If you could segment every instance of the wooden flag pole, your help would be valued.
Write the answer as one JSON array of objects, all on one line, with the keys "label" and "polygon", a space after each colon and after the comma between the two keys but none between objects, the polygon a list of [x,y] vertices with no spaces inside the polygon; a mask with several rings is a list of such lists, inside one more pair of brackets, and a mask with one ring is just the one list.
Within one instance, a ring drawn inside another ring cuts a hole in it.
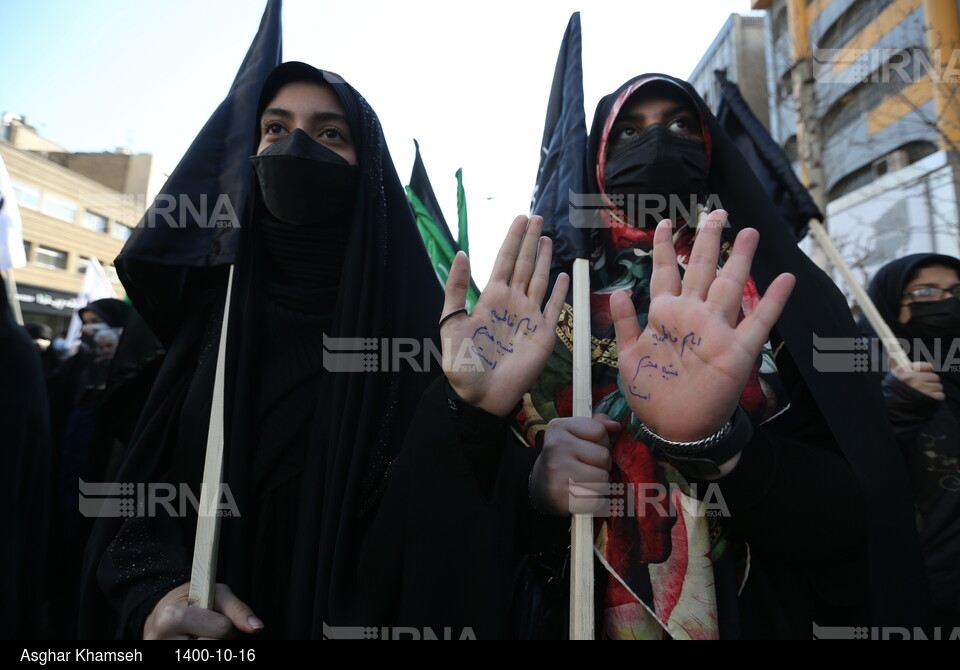
[{"label": "wooden flag pole", "polygon": [[189,594],[189,602],[205,609],[211,609],[214,603],[220,524],[218,506],[222,493],[224,441],[224,382],[227,339],[234,266],[230,266],[220,340],[218,351],[203,477],[198,515]]},{"label": "wooden flag pole", "polygon": [[4,283],[11,309],[18,325],[23,326],[23,318],[17,295],[17,289],[15,280],[13,274],[13,268],[4,271]]},{"label": "wooden flag pole", "polygon": [[856,301],[871,325],[880,338],[889,355],[899,368],[910,364],[910,360],[903,349],[898,338],[894,334],[877,309],[870,297],[857,280],[852,271],[832,241],[822,223],[816,219],[811,219],[808,225],[810,231],[815,241],[828,257],[830,261],[840,272],[845,282],[853,293]]},{"label": "wooden flag pole", "polygon": [[[588,514],[575,514],[572,519],[571,546],[570,640],[590,640],[594,639],[593,516]],[[590,290],[589,263],[588,259],[575,259],[573,270],[573,416],[592,417],[591,332]]]}]

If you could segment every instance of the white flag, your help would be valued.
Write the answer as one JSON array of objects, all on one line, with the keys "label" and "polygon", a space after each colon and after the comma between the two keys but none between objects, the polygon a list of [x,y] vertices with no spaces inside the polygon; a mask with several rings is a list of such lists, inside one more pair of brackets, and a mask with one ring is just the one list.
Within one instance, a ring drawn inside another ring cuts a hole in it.
[{"label": "white flag", "polygon": [[26,266],[26,257],[23,242],[21,217],[10,180],[1,156],[0,159],[0,271]]},{"label": "white flag", "polygon": [[96,258],[89,258],[82,288],[77,298],[77,306],[73,314],[67,336],[67,346],[72,348],[79,340],[82,323],[79,316],[80,310],[91,302],[105,298],[116,298],[116,292],[107,277],[102,267]]}]

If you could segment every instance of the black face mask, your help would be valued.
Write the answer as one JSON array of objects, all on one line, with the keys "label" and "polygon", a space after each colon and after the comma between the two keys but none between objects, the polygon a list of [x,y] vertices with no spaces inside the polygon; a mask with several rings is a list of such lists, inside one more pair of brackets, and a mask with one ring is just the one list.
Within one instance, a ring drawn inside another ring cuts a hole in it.
[{"label": "black face mask", "polygon": [[[655,124],[645,130],[635,140],[614,146],[609,153],[604,171],[605,191],[637,224],[649,218],[654,223],[664,218],[677,218],[677,214],[696,214],[695,204],[700,194],[706,192],[708,167],[704,143],[696,138],[684,136],[669,130],[660,124]],[[663,202],[649,196],[661,196]],[[624,196],[621,205],[619,196]]]},{"label": "black face mask", "polygon": [[926,340],[942,338],[948,341],[944,344],[949,345],[954,338],[960,337],[960,299],[951,298],[943,300],[928,302],[914,302],[909,304],[911,316],[910,320],[901,326],[908,335]]},{"label": "black face mask", "polygon": [[269,146],[251,159],[257,174],[264,203],[270,214],[281,222],[293,225],[325,227],[348,226],[353,209],[359,176],[359,166],[350,165],[343,157],[312,139],[300,128]]}]

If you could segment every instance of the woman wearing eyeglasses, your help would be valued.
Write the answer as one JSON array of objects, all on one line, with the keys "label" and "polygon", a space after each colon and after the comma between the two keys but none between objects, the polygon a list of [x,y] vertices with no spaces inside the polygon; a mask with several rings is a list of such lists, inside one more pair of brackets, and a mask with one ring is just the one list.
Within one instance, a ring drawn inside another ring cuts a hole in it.
[{"label": "woman wearing eyeglasses", "polygon": [[906,367],[893,367],[883,380],[883,387],[889,418],[907,462],[913,484],[918,527],[934,609],[934,623],[947,632],[960,625],[960,260],[949,256],[926,253],[910,255],[884,266],[872,280],[869,292],[877,307],[897,337],[907,341],[905,348],[913,363]]}]

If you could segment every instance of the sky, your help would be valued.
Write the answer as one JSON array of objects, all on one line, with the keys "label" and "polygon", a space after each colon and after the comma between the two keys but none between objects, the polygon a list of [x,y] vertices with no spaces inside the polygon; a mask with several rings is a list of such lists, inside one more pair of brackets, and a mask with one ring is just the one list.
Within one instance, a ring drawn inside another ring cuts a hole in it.
[{"label": "sky", "polygon": [[[456,228],[456,170],[463,167],[474,278],[483,287],[506,229],[516,215],[527,213],[537,171],[545,111],[561,40],[571,13],[581,11],[586,118],[588,128],[598,100],[638,73],[659,72],[688,77],[731,13],[749,13],[750,0],[592,0],[588,3],[564,0],[356,1],[285,0],[283,4],[284,60],[300,60],[339,73],[367,99],[380,118],[399,177],[406,184],[412,167],[415,137],[447,221]],[[226,93],[258,27],[266,0],[0,0],[0,64],[0,113],[21,114],[46,137],[72,151],[112,151],[118,147],[154,154],[156,163],[169,173]]]}]

